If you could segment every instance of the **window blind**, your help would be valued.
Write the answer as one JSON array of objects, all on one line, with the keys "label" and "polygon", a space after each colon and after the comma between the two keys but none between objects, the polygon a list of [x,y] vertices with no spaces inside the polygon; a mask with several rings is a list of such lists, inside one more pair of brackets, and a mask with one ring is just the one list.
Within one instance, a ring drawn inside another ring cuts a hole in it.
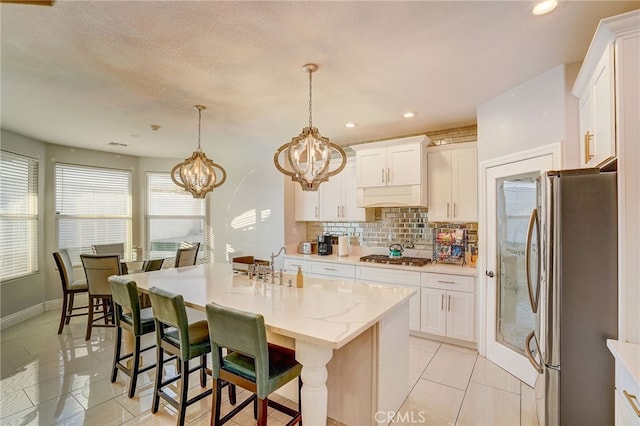
[{"label": "window blind", "polygon": [[56,216],[59,248],[68,248],[73,264],[80,264],[79,254],[84,253],[91,253],[93,244],[102,244],[125,243],[125,253],[132,253],[131,233],[132,219],[131,185],[132,175],[131,171],[55,163]]},{"label": "window blind", "polygon": [[14,278],[36,272],[38,268],[38,161],[32,158],[2,151],[0,157],[0,279],[4,280]]},{"label": "window blind", "polygon": [[194,199],[191,194],[174,184],[169,173],[149,172],[146,176],[147,198],[146,208],[147,212],[147,249],[151,257],[169,257],[174,255],[182,242],[200,242],[200,248],[198,257],[206,256],[205,244],[205,225],[206,205],[204,199]]}]

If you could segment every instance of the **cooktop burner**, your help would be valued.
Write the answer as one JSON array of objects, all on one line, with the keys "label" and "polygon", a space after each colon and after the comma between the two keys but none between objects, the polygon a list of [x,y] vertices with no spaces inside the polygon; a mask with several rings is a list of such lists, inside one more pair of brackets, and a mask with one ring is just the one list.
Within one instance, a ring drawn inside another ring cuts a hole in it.
[{"label": "cooktop burner", "polygon": [[386,255],[369,255],[360,257],[360,261],[364,262],[373,263],[381,263],[397,265],[416,266],[424,266],[432,263],[432,260],[428,258],[412,257],[397,257],[393,258]]}]

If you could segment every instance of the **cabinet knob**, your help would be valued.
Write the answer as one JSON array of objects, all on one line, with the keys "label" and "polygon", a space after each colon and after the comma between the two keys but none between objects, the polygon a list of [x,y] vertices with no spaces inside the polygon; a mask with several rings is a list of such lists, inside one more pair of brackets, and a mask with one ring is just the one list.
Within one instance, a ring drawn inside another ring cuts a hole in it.
[{"label": "cabinet knob", "polygon": [[488,277],[493,278],[494,276],[494,272],[492,271],[485,271],[485,275]]}]

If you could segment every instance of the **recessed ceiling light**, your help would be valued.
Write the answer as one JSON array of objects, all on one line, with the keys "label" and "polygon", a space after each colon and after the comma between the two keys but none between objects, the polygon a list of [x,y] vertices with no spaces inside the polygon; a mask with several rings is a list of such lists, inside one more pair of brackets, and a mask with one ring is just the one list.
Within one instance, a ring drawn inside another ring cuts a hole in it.
[{"label": "recessed ceiling light", "polygon": [[534,15],[543,15],[548,13],[555,9],[558,5],[558,0],[537,0],[533,5],[531,11]]},{"label": "recessed ceiling light", "polygon": [[413,118],[415,115],[415,113],[413,112],[406,112],[403,114],[403,118]]},{"label": "recessed ceiling light", "polygon": [[345,122],[345,127],[348,128],[353,128],[357,126],[358,124],[354,122],[347,122],[346,124]]}]

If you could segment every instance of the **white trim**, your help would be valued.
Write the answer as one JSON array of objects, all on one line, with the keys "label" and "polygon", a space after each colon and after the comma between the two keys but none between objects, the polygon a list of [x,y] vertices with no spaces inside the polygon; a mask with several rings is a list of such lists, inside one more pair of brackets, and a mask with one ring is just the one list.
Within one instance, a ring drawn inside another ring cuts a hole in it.
[{"label": "white trim", "polygon": [[477,327],[476,325],[477,347],[478,351],[482,356],[486,356],[486,341],[487,333],[486,314],[487,306],[486,275],[481,272],[486,270],[487,262],[485,256],[487,249],[487,238],[486,231],[487,227],[486,208],[486,199],[487,191],[486,187],[487,169],[493,167],[499,166],[527,159],[551,154],[554,169],[561,167],[562,161],[561,141],[509,154],[480,162],[479,175],[478,220],[478,240],[480,243],[480,249],[477,267],[478,272],[476,288],[477,306],[481,307],[476,316]]},{"label": "white trim", "polygon": [[39,304],[23,310],[13,314],[0,318],[0,330],[16,325],[31,318],[35,317],[39,315],[45,311],[45,304]]}]

